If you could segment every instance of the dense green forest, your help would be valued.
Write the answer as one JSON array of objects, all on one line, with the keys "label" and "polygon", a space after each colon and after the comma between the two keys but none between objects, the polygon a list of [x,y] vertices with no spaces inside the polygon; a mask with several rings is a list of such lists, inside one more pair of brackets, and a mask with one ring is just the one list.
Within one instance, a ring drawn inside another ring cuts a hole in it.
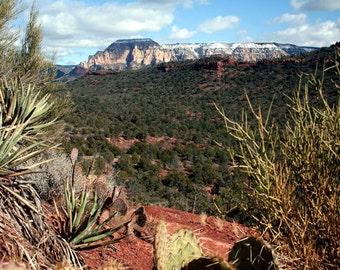
[{"label": "dense green forest", "polygon": [[[127,70],[111,74],[87,75],[65,84],[60,94],[70,95],[74,103],[74,110],[66,119],[64,150],[68,152],[74,147],[78,147],[81,156],[93,156],[95,173],[110,172],[119,172],[117,181],[126,188],[131,199],[146,204],[156,204],[199,213],[220,214],[224,216],[236,218],[241,222],[247,218],[240,209],[234,207],[238,201],[246,199],[247,188],[245,175],[230,167],[232,162],[226,149],[234,143],[228,134],[223,121],[215,106],[223,107],[226,114],[232,119],[241,120],[242,110],[249,110],[247,95],[256,109],[259,105],[266,114],[271,107],[271,116],[279,123],[285,123],[287,111],[288,96],[297,88],[302,73],[316,73],[321,75],[322,67],[335,64],[329,59],[334,59],[335,51],[333,46],[306,54],[273,61],[262,61],[255,64],[245,63],[229,64],[217,56],[199,60],[167,63],[137,70]],[[106,138],[130,140],[134,139],[135,143],[127,149],[122,149],[109,142]],[[325,97],[331,104],[336,102],[339,92],[326,84],[324,88]],[[83,159],[82,163],[86,171],[90,165],[91,161]],[[317,103],[316,94],[310,91],[311,103]],[[150,143],[150,137],[163,138],[156,143]],[[330,71],[324,76],[333,76]]]}]

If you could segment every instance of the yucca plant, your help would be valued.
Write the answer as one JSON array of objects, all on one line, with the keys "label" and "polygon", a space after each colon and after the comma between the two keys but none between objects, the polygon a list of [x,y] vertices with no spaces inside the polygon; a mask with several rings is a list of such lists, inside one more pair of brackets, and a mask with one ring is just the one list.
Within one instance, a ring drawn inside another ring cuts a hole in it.
[{"label": "yucca plant", "polygon": [[[54,230],[47,221],[45,212],[39,195],[34,187],[40,183],[25,178],[39,162],[34,162],[32,158],[49,149],[57,147],[56,143],[50,141],[51,130],[56,130],[55,126],[59,121],[61,114],[52,109],[59,102],[52,102],[56,99],[48,93],[57,87],[53,82],[53,75],[50,71],[51,62],[45,60],[41,53],[41,28],[37,23],[37,14],[32,6],[29,22],[27,26],[22,50],[19,49],[16,42],[20,36],[19,32],[12,28],[12,23],[23,10],[20,1],[15,0],[0,1],[0,58],[1,62],[0,73],[0,233],[0,244],[4,261],[15,258],[28,264],[30,269],[52,269],[54,264],[63,258],[75,265],[81,265],[74,251],[69,247],[68,243],[56,235]],[[26,161],[30,161],[31,165],[27,165]]]},{"label": "yucca plant", "polygon": [[[52,105],[49,101],[49,94],[40,98],[38,93],[34,93],[34,86],[23,87],[20,82],[12,81],[10,83],[1,81],[0,90],[0,177],[3,177],[16,175],[20,172],[16,168],[27,160],[31,159],[47,149],[52,147],[44,137],[45,129],[54,124],[56,120],[52,120],[46,121],[45,117]],[[39,164],[34,164],[32,166],[20,169],[21,173]]]},{"label": "yucca plant", "polygon": [[[51,106],[48,95],[38,99],[39,93],[35,93],[33,87],[23,87],[19,82],[13,81],[10,82],[2,81],[0,85],[0,179],[0,189],[6,194],[19,200],[22,204],[27,206],[38,213],[38,211],[22,192],[25,188],[17,188],[16,184],[12,181],[14,176],[19,176],[24,174],[39,164],[34,164],[28,167],[23,166],[18,167],[28,160],[31,159],[47,149],[55,147],[48,143],[47,139],[44,139],[44,130],[55,123],[55,120],[49,121],[44,120],[46,115]],[[34,189],[22,180],[21,181],[25,187],[32,190],[32,194],[35,194]],[[19,179],[15,179],[17,184]]]},{"label": "yucca plant", "polygon": [[[31,172],[31,169],[38,165],[37,163],[26,167],[24,163],[44,151],[57,146],[47,140],[45,133],[57,120],[46,120],[46,115],[53,104],[49,101],[49,94],[39,97],[39,93],[34,91],[34,87],[21,85],[19,81],[1,81],[0,87],[0,200],[1,232],[6,232],[1,237],[0,242],[10,257],[16,257],[20,255],[20,259],[29,262],[30,269],[39,269],[41,264],[50,267],[60,258],[65,258],[77,265],[81,265],[76,255],[63,240],[59,239],[46,221],[40,198],[31,182],[26,180],[24,175]],[[41,243],[41,239],[46,239]]]}]

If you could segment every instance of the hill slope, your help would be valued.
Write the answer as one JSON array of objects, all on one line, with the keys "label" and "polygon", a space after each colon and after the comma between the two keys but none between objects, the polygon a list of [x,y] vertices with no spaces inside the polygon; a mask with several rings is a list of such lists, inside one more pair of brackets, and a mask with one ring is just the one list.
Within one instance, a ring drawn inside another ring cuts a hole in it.
[{"label": "hill slope", "polygon": [[[98,170],[104,170],[104,161],[108,162],[107,171],[120,170],[120,182],[125,185],[131,197],[138,201],[167,206],[189,211],[214,213],[218,210],[213,206],[212,199],[223,212],[228,213],[238,199],[235,190],[243,189],[244,176],[230,169],[231,161],[225,149],[221,149],[218,144],[230,146],[233,142],[227,134],[223,123],[214,106],[214,102],[223,107],[230,117],[239,120],[243,108],[247,110],[246,90],[255,108],[260,105],[266,112],[273,101],[272,116],[279,122],[284,123],[287,110],[288,97],[298,85],[300,72],[313,72],[324,63],[331,65],[330,59],[334,58],[334,48],[326,48],[320,51],[311,52],[306,56],[297,56],[275,61],[262,61],[250,64],[235,61],[231,58],[213,57],[197,60],[165,63],[149,68],[111,73],[93,73],[66,84],[64,91],[70,93],[76,105],[75,111],[67,120],[69,124],[67,130],[69,137],[65,145],[68,150],[76,145],[82,155],[97,156],[95,165]],[[325,97],[334,103],[337,99],[339,93],[333,88],[325,86]],[[234,217],[240,212],[234,212],[229,214]],[[314,94],[310,93],[312,102],[318,102],[313,99]]]}]

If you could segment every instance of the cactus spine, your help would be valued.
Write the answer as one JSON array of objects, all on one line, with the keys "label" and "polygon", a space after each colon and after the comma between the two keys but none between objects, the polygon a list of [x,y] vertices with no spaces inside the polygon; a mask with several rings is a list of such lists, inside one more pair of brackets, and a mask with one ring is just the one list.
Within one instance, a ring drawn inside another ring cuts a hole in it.
[{"label": "cactus spine", "polygon": [[181,229],[171,235],[168,234],[165,222],[164,221],[160,221],[157,227],[155,238],[155,263],[158,270],[178,270],[180,269],[194,260],[202,257],[202,249],[197,238],[195,236],[190,230],[186,229]]},{"label": "cactus spine", "polygon": [[247,237],[235,243],[232,249],[229,254],[229,262],[234,268],[239,269],[269,270],[273,270],[277,269],[273,254],[269,246],[261,239],[253,237]]},{"label": "cactus spine", "polygon": [[168,233],[167,231],[165,222],[162,220],[160,220],[156,228],[156,231],[154,243],[154,253],[155,263],[157,267],[157,269],[166,269],[167,261],[167,251],[166,247],[168,243]]}]

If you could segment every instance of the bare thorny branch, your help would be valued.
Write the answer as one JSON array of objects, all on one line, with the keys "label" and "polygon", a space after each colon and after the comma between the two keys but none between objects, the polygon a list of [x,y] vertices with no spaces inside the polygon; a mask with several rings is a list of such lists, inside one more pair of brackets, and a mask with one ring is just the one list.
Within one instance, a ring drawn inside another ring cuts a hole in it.
[{"label": "bare thorny branch", "polygon": [[[335,269],[340,263],[337,257],[340,232],[337,223],[340,217],[339,208],[339,178],[340,120],[340,100],[333,109],[328,103],[323,94],[323,87],[325,80],[325,72],[336,70],[340,79],[339,63],[337,61],[334,66],[323,70],[320,76],[316,74],[301,74],[298,88],[292,97],[288,97],[290,102],[290,119],[280,134],[278,125],[274,122],[270,126],[269,113],[264,120],[261,108],[256,112],[252,105],[248,95],[246,95],[251,114],[255,119],[256,124],[251,127],[246,112],[242,111],[242,119],[240,123],[229,118],[222,109],[215,105],[218,111],[222,116],[229,134],[238,142],[238,150],[231,148],[232,159],[235,154],[241,159],[241,164],[236,164],[250,176],[252,180],[253,202],[261,216],[253,216],[262,227],[271,234],[283,259],[282,263],[286,268],[321,269],[326,266]],[[323,106],[317,108],[309,104],[309,91],[316,91]],[[340,87],[333,81],[335,89]],[[306,84],[302,83],[307,78]]]}]

